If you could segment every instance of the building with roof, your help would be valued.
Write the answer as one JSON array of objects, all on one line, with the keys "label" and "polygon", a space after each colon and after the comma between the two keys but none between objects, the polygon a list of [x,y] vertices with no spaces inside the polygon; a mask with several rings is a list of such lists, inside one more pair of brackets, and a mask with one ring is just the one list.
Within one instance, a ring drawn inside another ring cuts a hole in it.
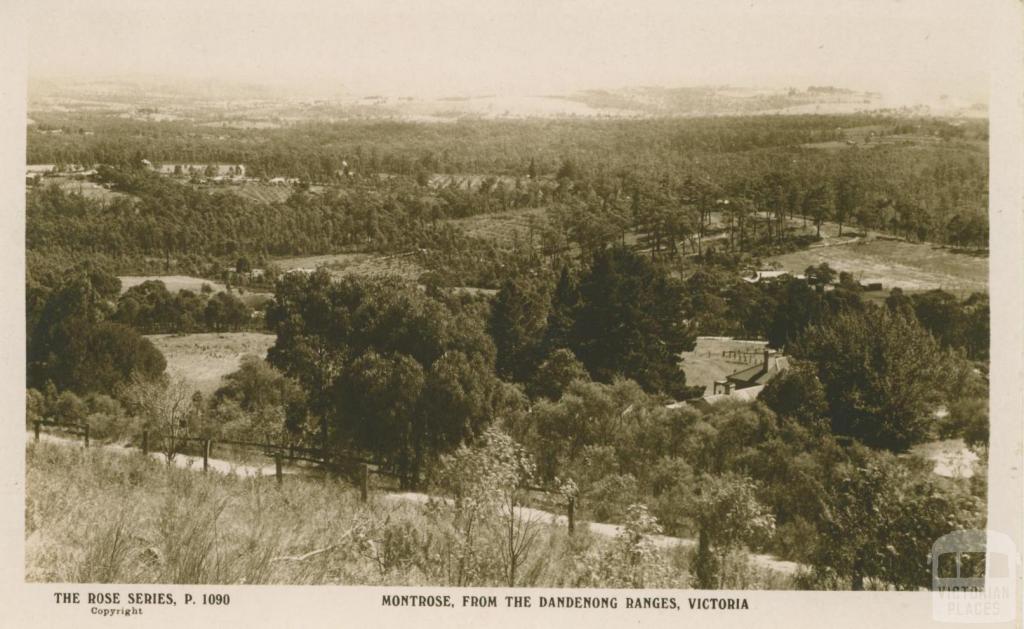
[{"label": "building with roof", "polygon": [[725,401],[734,401],[748,403],[754,402],[765,388],[766,384],[790,367],[789,358],[767,348],[763,349],[763,360],[754,365],[743,369],[714,382],[711,391],[698,398],[668,404],[669,409],[689,408],[702,412],[708,412],[716,405]]},{"label": "building with roof", "polygon": [[785,270],[755,270],[752,277],[745,276],[741,278],[746,282],[753,284],[763,282],[771,282],[784,281],[792,278],[802,280],[806,279],[805,274],[794,274]]},{"label": "building with roof", "polygon": [[764,385],[755,386],[737,390],[733,389],[728,393],[706,394],[702,397],[675,403],[668,405],[668,408],[690,408],[702,412],[708,412],[716,405],[725,401],[734,401],[738,402],[751,403],[757,399],[764,387]]},{"label": "building with roof", "polygon": [[790,367],[788,358],[781,354],[766,347],[763,351],[763,361],[729,375],[725,379],[714,382],[712,395],[724,394],[729,396],[732,392],[760,386],[762,387],[775,377]]}]

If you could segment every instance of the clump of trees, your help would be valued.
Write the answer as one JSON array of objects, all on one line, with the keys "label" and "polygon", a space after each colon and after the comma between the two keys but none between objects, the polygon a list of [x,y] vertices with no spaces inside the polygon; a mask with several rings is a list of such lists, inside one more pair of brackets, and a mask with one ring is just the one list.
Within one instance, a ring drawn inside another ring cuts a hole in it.
[{"label": "clump of trees", "polygon": [[292,441],[303,431],[307,418],[307,395],[297,381],[284,375],[261,358],[253,355],[242,356],[238,370],[226,376],[224,385],[216,391],[209,402],[209,412],[202,428],[207,433],[213,435],[219,434],[237,440],[270,443],[284,443]]},{"label": "clump of trees", "polygon": [[848,587],[854,590],[865,590],[872,581],[877,585],[892,586],[899,590],[916,590],[929,587],[932,578],[928,558],[933,542],[948,532],[979,527],[985,520],[984,496],[973,493],[967,483],[938,477],[932,473],[930,462],[903,461],[888,453],[855,446],[847,451],[848,459],[833,469],[829,478],[828,498],[820,526],[823,542],[816,545],[812,559],[814,583],[821,587]]},{"label": "clump of trees", "polygon": [[51,383],[59,390],[69,390],[80,394],[94,392],[108,394],[135,378],[154,379],[163,373],[166,363],[160,352],[134,329],[112,320],[113,305],[120,288],[120,280],[100,269],[87,264],[69,270],[63,277],[29,283],[26,307],[28,387],[40,389]]},{"label": "clump of trees", "polygon": [[933,435],[933,416],[936,409],[948,397],[959,357],[941,349],[935,339],[913,319],[878,307],[871,307],[860,313],[846,312],[838,314],[827,323],[811,327],[792,348],[794,355],[814,363],[828,404],[833,433],[855,438],[873,447],[901,452]]},{"label": "clump of trees", "polygon": [[701,267],[686,279],[685,285],[693,318],[693,326],[703,335],[726,335],[748,338],[766,339],[771,347],[784,348],[797,339],[811,325],[825,321],[839,312],[849,310],[858,311],[866,307],[857,289],[849,284],[840,284],[828,291],[819,290],[816,285],[828,270],[817,268],[809,276],[810,282],[795,278],[753,285],[739,278],[736,268],[708,264]]},{"label": "clump of trees", "polygon": [[498,351],[499,375],[520,382],[535,381],[530,390],[539,391],[546,387],[534,377],[539,367],[544,364],[546,373],[556,368],[573,370],[573,358],[585,367],[592,379],[610,383],[615,377],[629,377],[649,391],[682,398],[692,392],[685,386],[685,376],[678,367],[678,353],[693,347],[695,332],[687,323],[688,310],[681,283],[643,257],[621,246],[597,251],[577,280],[564,268],[553,288],[545,279],[507,281],[495,299],[488,326]]},{"label": "clump of trees", "polygon": [[984,293],[974,293],[962,300],[942,290],[932,290],[907,296],[898,288],[893,288],[885,304],[893,311],[914,316],[918,321],[938,342],[942,347],[963,350],[970,359],[981,362],[987,362],[989,356],[990,336],[990,312],[988,295]]},{"label": "clump of trees", "polygon": [[237,295],[225,291],[196,293],[185,289],[172,295],[161,280],[148,280],[127,290],[118,300],[113,319],[147,334],[168,333],[185,333],[211,331],[237,331],[252,324],[253,312]]},{"label": "clump of trees", "polygon": [[153,380],[137,379],[124,388],[121,393],[130,414],[137,420],[139,429],[149,430],[154,436],[153,448],[163,454],[169,466],[184,447],[189,436],[196,436],[204,406],[202,396],[193,390],[187,381],[180,377],[165,377]]},{"label": "clump of trees", "polygon": [[653,536],[661,534],[662,530],[656,517],[651,514],[645,504],[633,503],[627,507],[621,530],[612,543],[605,549],[592,552],[584,556],[582,576],[573,585],[580,587],[654,588],[663,587],[684,587],[688,581],[685,574],[676,569],[654,542]]},{"label": "clump of trees", "polygon": [[696,493],[690,499],[689,509],[698,529],[698,543],[693,570],[698,586],[703,589],[715,589],[725,587],[730,575],[725,572],[726,560],[731,551],[740,550],[746,545],[769,537],[774,527],[774,517],[758,499],[755,485],[751,480],[730,472],[721,476],[705,475],[698,480]]},{"label": "clump of trees", "polygon": [[396,469],[406,485],[415,485],[438,455],[481,433],[490,420],[503,412],[498,380],[494,374],[495,349],[474,311],[456,301],[428,295],[408,284],[392,279],[367,280],[351,278],[333,282],[324,270],[310,275],[285,275],[267,312],[268,325],[278,336],[267,357],[270,363],[301,384],[308,395],[308,407],[322,442],[336,448],[355,448],[371,452]]}]

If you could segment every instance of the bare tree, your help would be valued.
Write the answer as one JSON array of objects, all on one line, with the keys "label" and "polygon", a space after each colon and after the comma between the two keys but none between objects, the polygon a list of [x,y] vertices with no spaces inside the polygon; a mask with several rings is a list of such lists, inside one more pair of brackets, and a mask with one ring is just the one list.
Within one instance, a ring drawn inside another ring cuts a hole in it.
[{"label": "bare tree", "polygon": [[524,508],[521,504],[517,504],[518,492],[515,487],[507,487],[504,491],[500,517],[504,531],[502,553],[502,560],[507,587],[515,587],[519,568],[527,561],[540,529],[540,519],[535,511]]},{"label": "bare tree", "polygon": [[134,415],[142,420],[143,425],[147,430],[155,431],[161,451],[169,464],[173,461],[189,433],[190,419],[195,415],[196,403],[194,392],[185,380],[179,377],[171,378],[165,377],[158,380],[133,379],[125,394]]}]

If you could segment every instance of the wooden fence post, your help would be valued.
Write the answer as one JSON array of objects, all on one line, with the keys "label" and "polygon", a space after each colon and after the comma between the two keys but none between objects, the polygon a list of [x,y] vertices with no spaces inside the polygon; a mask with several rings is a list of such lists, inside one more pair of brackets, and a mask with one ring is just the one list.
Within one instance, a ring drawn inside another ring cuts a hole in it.
[{"label": "wooden fence post", "polygon": [[209,468],[209,458],[211,447],[211,439],[205,439],[203,449],[203,468],[204,472],[207,472]]},{"label": "wooden fence post", "polygon": [[368,493],[369,465],[364,463],[361,468],[360,489],[360,497],[362,502],[366,502],[368,499]]},{"label": "wooden fence post", "polygon": [[569,496],[568,501],[567,507],[567,511],[568,531],[570,535],[574,533],[575,527],[575,496]]},{"label": "wooden fence post", "polygon": [[88,422],[84,426],[84,447],[88,448],[90,439],[90,428]]},{"label": "wooden fence post", "polygon": [[41,423],[38,419],[33,421],[34,431],[34,439],[37,443],[40,438]]},{"label": "wooden fence post", "polygon": [[149,451],[149,430],[143,430],[142,437],[142,452],[143,456],[148,455]]},{"label": "wooden fence post", "polygon": [[275,462],[275,471],[276,479],[279,486],[283,483],[282,458],[281,454],[279,451],[274,454]]}]

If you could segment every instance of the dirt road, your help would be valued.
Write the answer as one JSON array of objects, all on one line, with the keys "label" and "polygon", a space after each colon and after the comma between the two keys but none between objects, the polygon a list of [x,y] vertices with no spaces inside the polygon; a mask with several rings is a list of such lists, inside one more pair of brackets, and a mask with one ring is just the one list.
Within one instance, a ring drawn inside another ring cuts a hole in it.
[{"label": "dirt road", "polygon": [[[275,466],[272,464],[260,466],[249,465],[221,459],[208,458],[209,469],[224,474],[232,474],[242,477],[275,476]],[[202,457],[178,454],[172,459],[171,464],[179,468],[201,471],[203,467]],[[39,440],[74,447],[83,447],[81,439],[73,439],[50,434],[42,433]],[[119,444],[94,444],[89,447],[119,454],[139,454],[139,450]],[[300,468],[284,466],[282,470],[283,474],[293,474],[304,471]],[[150,452],[147,456],[165,463],[166,457],[160,452]],[[34,438],[29,432],[29,441]]]},{"label": "dirt road", "polygon": [[[753,563],[759,567],[790,576],[796,574],[800,566],[794,562],[777,559],[773,556],[762,554],[750,554]],[[539,521],[545,521],[558,526],[568,526],[567,516],[554,514],[538,509],[527,507],[519,507],[520,512],[527,518]],[[592,533],[601,537],[614,538],[623,530],[622,526],[608,523],[586,522],[578,522],[578,526],[585,526]],[[660,535],[652,535],[651,540],[660,548],[669,548],[680,546],[691,548],[696,546],[696,539],[682,538]],[[424,503],[432,499],[449,501],[449,499],[435,497],[427,494],[412,492],[384,494],[384,499],[388,500]]]}]

